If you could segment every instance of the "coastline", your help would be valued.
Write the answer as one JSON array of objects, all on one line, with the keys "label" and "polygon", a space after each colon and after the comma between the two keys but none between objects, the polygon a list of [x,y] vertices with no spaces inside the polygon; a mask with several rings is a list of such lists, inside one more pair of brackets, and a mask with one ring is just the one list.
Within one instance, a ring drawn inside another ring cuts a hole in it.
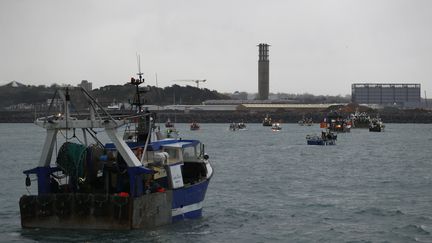
[{"label": "coastline", "polygon": [[[261,111],[191,111],[186,113],[182,111],[162,111],[157,113],[160,122],[165,122],[168,118],[177,123],[189,123],[195,121],[201,123],[226,123],[243,121],[249,123],[261,123],[264,117],[268,114],[275,122],[290,123],[296,123],[304,117],[304,116],[311,117],[315,123],[319,123],[324,118],[328,111],[285,110],[287,111],[275,111],[271,112]],[[432,123],[432,111],[420,110],[398,110],[396,111],[378,111],[379,115],[385,123]],[[44,112],[35,113],[34,111],[0,111],[0,123],[33,123],[36,117],[46,116]],[[109,112],[113,115],[121,115],[128,112]]]}]

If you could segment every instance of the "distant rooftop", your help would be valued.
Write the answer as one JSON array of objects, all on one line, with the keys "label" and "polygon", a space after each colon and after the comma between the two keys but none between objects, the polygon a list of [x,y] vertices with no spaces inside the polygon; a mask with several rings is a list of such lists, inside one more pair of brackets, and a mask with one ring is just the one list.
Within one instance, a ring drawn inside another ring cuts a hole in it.
[{"label": "distant rooftop", "polygon": [[421,84],[417,83],[353,83],[352,86],[354,88],[366,88],[377,87],[390,88],[388,87],[403,88],[407,87],[410,88],[420,88],[421,86]]},{"label": "distant rooftop", "polygon": [[286,100],[278,99],[276,100],[208,100],[203,102],[204,105],[231,105],[250,104],[292,104],[297,102],[299,101],[291,100]]},{"label": "distant rooftop", "polygon": [[21,83],[16,81],[11,81],[13,82],[10,82],[2,86],[14,87],[17,88],[15,87],[20,87],[27,86]]},{"label": "distant rooftop", "polygon": [[326,109],[332,106],[342,106],[347,104],[345,103],[334,103],[332,104],[242,104],[240,109],[291,109]]}]

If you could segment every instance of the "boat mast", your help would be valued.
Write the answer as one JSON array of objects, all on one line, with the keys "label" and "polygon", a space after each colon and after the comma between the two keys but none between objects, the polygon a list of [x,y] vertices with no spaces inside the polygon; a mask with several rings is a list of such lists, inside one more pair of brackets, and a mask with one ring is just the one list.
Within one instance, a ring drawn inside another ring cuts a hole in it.
[{"label": "boat mast", "polygon": [[139,114],[145,113],[145,116],[138,116],[138,123],[136,128],[137,142],[146,142],[148,136],[151,136],[151,131],[150,127],[151,119],[149,111],[146,109],[144,113],[142,109],[143,104],[141,101],[141,95],[147,92],[149,90],[140,90],[139,86],[144,82],[143,74],[141,71],[140,59],[140,55],[137,54],[138,75],[138,79],[131,78],[130,84],[135,85],[135,93],[134,98],[132,104],[132,109],[136,108],[136,113]]},{"label": "boat mast", "polygon": [[142,104],[141,101],[140,93],[144,93],[144,91],[140,91],[139,88],[139,84],[140,86],[143,82],[144,83],[143,73],[141,72],[140,57],[141,56],[137,55],[137,59],[138,71],[137,76],[138,74],[138,79],[136,79],[132,77],[131,80],[130,84],[135,85],[136,89],[136,90],[132,104],[133,107],[134,105],[137,109],[137,113],[140,113],[141,111]]}]

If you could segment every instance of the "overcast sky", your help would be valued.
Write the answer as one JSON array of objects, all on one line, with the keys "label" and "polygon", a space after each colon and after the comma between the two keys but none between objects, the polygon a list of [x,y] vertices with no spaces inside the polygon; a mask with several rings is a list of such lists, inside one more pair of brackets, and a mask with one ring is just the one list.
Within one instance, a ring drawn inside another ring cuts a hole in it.
[{"label": "overcast sky", "polygon": [[[208,79],[200,86],[224,92],[243,91],[257,92],[257,68],[258,52],[257,43],[270,43],[270,92],[346,95],[351,93],[351,84],[355,82],[371,82],[420,83],[422,87],[432,98],[432,1],[404,0],[299,0],[295,1],[247,0],[242,1],[228,0],[190,0],[118,1],[100,0],[64,1],[0,0],[0,85],[15,80],[26,84],[77,83],[84,79],[93,82],[94,87],[112,84],[124,84],[137,72],[136,53],[141,54],[141,64],[147,84],[155,86],[155,73],[157,73],[159,86],[171,86],[174,80],[195,79]],[[182,85],[195,83],[177,82]]]}]

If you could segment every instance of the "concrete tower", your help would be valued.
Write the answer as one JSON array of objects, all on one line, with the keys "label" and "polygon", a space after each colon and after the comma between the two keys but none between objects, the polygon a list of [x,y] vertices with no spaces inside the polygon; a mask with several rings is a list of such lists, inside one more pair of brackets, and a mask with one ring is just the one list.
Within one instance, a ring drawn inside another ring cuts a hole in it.
[{"label": "concrete tower", "polygon": [[269,47],[270,45],[263,43],[258,44],[259,49],[259,53],[258,70],[258,97],[256,97],[260,100],[267,100],[269,95],[269,58],[268,60],[269,54]]}]

